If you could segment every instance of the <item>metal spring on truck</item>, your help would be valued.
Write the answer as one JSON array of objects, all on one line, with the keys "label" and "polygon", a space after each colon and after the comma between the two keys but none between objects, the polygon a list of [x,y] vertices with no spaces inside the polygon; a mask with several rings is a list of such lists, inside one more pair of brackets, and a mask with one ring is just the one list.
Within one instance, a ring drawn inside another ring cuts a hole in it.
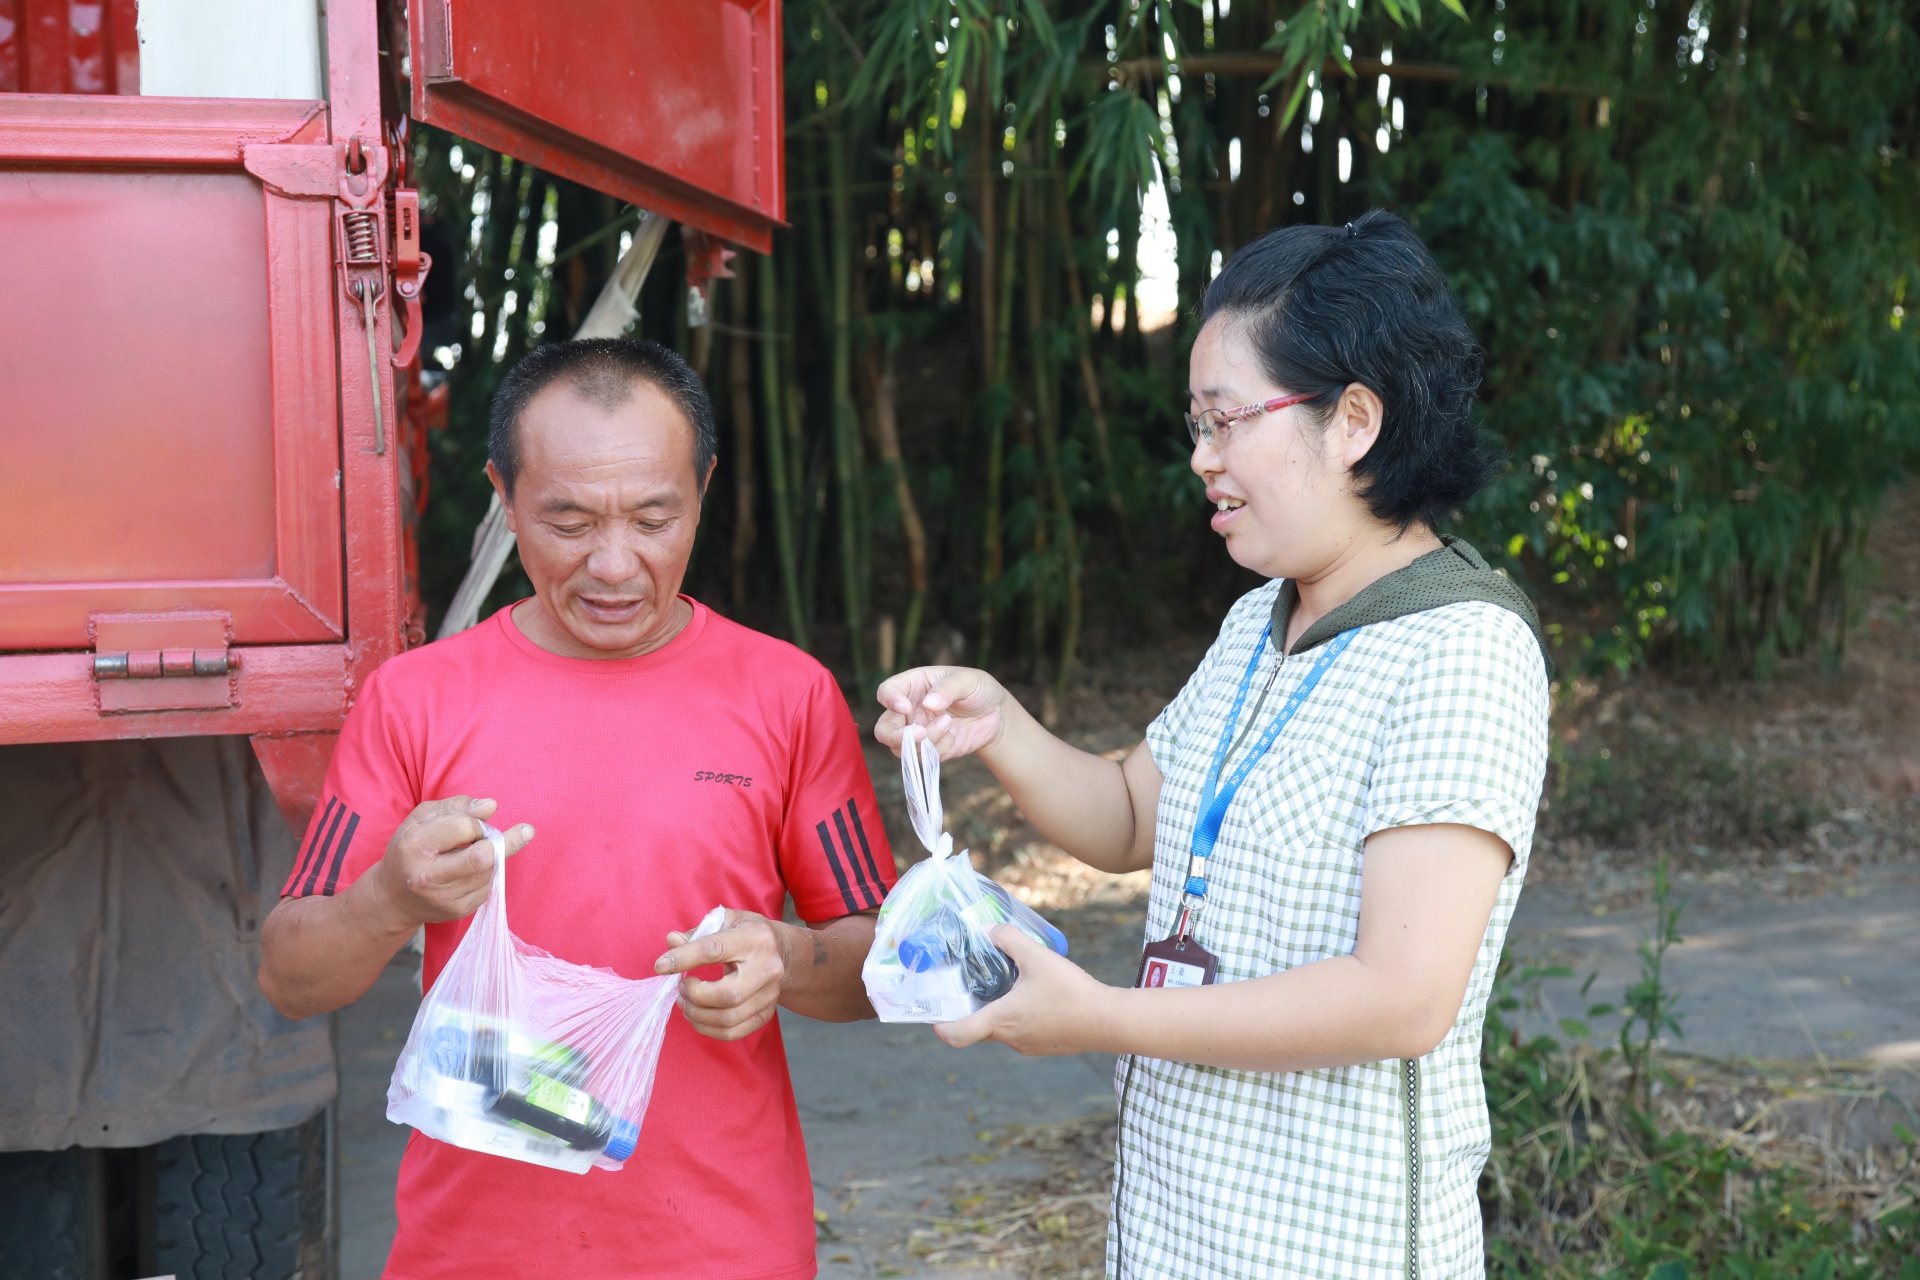
[{"label": "metal spring on truck", "polygon": [[379,263],[378,228],[378,215],[368,211],[354,211],[343,214],[348,262],[355,264],[375,264]]}]

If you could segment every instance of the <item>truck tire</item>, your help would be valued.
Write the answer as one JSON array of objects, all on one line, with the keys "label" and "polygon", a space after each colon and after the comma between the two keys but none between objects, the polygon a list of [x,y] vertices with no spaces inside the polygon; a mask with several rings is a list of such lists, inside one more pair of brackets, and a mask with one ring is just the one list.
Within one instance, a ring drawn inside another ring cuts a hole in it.
[{"label": "truck tire", "polygon": [[331,1117],[329,1109],[298,1127],[254,1134],[181,1136],[154,1147],[153,1243],[156,1272],[188,1280],[331,1280],[335,1273],[331,1175]]},{"label": "truck tire", "polygon": [[0,1152],[0,1274],[49,1280],[95,1280],[103,1270],[106,1250],[101,1152],[89,1149],[71,1148],[58,1151]]}]

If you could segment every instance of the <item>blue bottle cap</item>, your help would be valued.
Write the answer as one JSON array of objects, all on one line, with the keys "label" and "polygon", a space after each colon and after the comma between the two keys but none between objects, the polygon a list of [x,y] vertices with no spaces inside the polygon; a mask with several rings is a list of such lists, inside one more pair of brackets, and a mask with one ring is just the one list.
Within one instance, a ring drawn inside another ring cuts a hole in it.
[{"label": "blue bottle cap", "polygon": [[611,1137],[603,1152],[610,1161],[622,1162],[631,1156],[637,1144],[639,1126],[632,1121],[616,1117],[611,1122]]},{"label": "blue bottle cap", "polygon": [[921,931],[909,935],[899,943],[898,952],[902,964],[908,971],[916,973],[929,972],[948,961],[948,949],[944,939],[937,934],[927,931]]},{"label": "blue bottle cap", "polygon": [[444,1076],[458,1078],[466,1074],[470,1049],[470,1038],[462,1028],[443,1025],[435,1030],[428,1044],[428,1058],[438,1073]]}]

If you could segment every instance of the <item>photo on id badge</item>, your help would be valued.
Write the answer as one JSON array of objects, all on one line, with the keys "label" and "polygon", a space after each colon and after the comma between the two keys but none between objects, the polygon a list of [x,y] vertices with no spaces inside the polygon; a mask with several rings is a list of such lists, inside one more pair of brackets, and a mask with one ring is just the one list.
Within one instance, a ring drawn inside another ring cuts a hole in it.
[{"label": "photo on id badge", "polygon": [[1136,980],[1136,986],[1144,988],[1170,988],[1193,987],[1211,984],[1215,980],[1218,966],[1217,958],[1190,938],[1170,937],[1147,945],[1143,950],[1141,965]]}]

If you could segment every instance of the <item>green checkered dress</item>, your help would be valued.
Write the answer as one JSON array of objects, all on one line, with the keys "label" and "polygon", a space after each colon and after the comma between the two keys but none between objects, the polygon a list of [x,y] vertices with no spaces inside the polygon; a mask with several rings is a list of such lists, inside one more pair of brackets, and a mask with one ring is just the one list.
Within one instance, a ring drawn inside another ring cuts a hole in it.
[{"label": "green checkered dress", "polygon": [[[1230,1277],[1464,1277],[1484,1274],[1477,1181],[1491,1144],[1479,1062],[1482,1025],[1495,967],[1525,874],[1546,761],[1549,690],[1539,648],[1522,619],[1493,604],[1467,601],[1361,628],[1248,779],[1228,812],[1210,863],[1208,900],[1196,937],[1220,958],[1219,982],[1243,981],[1352,951],[1358,931],[1364,839],[1382,829],[1432,823],[1466,824],[1501,836],[1514,852],[1458,1017],[1448,1037],[1428,1056],[1327,1070],[1261,1073],[1123,1056],[1116,1071],[1122,1104],[1107,1272],[1118,1279]],[[1146,734],[1163,779],[1146,937],[1163,938],[1174,928],[1203,779],[1279,587],[1275,582],[1237,602],[1200,667]],[[1313,651],[1284,660],[1261,715],[1264,724],[1311,667]],[[1256,692],[1280,657],[1271,647],[1254,679]],[[1230,772],[1253,735],[1248,733],[1225,768]]]}]

